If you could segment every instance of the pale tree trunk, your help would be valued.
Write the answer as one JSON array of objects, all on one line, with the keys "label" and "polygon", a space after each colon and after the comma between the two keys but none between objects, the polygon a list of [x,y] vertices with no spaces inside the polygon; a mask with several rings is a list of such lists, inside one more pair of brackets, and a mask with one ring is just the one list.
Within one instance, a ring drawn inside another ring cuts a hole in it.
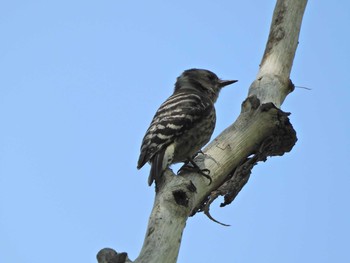
[{"label": "pale tree trunk", "polygon": [[[199,155],[195,160],[199,167],[209,169],[212,183],[208,186],[208,179],[195,173],[185,172],[176,177],[169,169],[165,172],[160,183],[155,197],[154,206],[150,216],[143,246],[139,256],[132,262],[139,263],[173,263],[177,261],[183,231],[188,217],[193,215],[197,212],[202,211],[210,217],[209,208],[212,201],[220,195],[224,195],[225,201],[222,206],[230,204],[248,180],[252,168],[258,161],[265,160],[267,156],[281,155],[291,150],[296,141],[296,134],[286,114],[279,109],[285,98],[295,88],[290,79],[290,73],[297,46],[302,19],[307,0],[278,0],[274,12],[268,40],[257,77],[250,87],[247,99],[242,104],[242,110],[236,121],[226,129],[204,149],[204,155]],[[126,253],[117,253],[111,249],[102,249],[97,256],[99,263],[131,262]]]}]

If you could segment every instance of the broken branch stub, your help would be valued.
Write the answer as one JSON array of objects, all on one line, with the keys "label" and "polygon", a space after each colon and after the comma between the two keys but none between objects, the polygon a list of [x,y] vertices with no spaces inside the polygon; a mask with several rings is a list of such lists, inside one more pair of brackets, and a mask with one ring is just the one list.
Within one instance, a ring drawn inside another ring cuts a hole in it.
[{"label": "broken branch stub", "polygon": [[224,201],[220,206],[222,207],[230,204],[248,181],[253,167],[260,161],[265,161],[270,156],[280,156],[287,152],[291,151],[297,140],[296,133],[288,117],[290,114],[283,111],[275,107],[273,103],[260,104],[259,99],[254,95],[247,98],[247,99],[242,106],[242,114],[254,115],[251,111],[255,111],[256,118],[261,118],[274,124],[273,126],[260,142],[256,141],[256,148],[235,168],[232,171],[218,189],[211,192],[202,202],[197,211],[193,211],[192,216],[197,212],[202,211],[210,218],[216,222],[218,222],[210,216],[209,210],[211,204],[218,196],[224,196]]}]

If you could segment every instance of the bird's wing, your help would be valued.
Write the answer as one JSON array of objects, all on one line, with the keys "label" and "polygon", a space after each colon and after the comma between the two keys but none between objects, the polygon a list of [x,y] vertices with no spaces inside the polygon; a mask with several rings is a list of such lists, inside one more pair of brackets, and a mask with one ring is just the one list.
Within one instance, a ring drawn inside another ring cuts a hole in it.
[{"label": "bird's wing", "polygon": [[178,92],[169,97],[160,107],[156,113],[144,137],[141,148],[141,153],[138,162],[137,168],[139,169],[154,156],[160,151],[164,153],[164,148],[173,142],[176,138],[180,136],[188,129],[209,112],[213,106],[212,102],[199,94],[191,93],[184,91]]}]

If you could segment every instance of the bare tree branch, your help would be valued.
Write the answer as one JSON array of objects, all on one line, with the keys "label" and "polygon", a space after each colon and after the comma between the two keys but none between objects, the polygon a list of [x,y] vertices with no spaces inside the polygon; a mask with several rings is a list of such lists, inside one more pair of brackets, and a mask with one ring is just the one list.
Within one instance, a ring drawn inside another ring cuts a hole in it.
[{"label": "bare tree branch", "polygon": [[[176,262],[181,242],[182,234],[188,217],[199,211],[203,211],[209,216],[209,207],[212,201],[220,195],[225,195],[225,201],[222,206],[231,203],[242,188],[247,183],[252,168],[259,161],[265,161],[268,156],[282,155],[291,150],[296,141],[296,134],[288,118],[288,114],[283,112],[279,109],[285,98],[295,88],[289,78],[296,49],[303,15],[308,0],[278,0],[274,12],[268,40],[257,77],[250,87],[247,99],[242,104],[242,110],[236,121],[226,129],[204,149],[204,155],[199,155],[195,160],[199,167],[211,170],[212,183],[208,186],[208,179],[196,173],[183,172],[177,177],[169,169],[165,172],[161,182],[159,182],[153,209],[151,213],[142,250],[134,263],[172,263]],[[130,262],[126,254],[104,249],[99,252],[98,263]]]}]

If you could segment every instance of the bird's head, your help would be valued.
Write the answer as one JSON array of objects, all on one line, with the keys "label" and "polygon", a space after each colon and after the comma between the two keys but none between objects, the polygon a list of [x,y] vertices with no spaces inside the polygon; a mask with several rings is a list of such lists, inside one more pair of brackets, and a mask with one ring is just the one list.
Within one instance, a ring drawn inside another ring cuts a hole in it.
[{"label": "bird's head", "polygon": [[177,79],[174,92],[184,89],[194,89],[203,93],[207,95],[211,99],[214,104],[218,97],[221,88],[234,83],[238,80],[222,80],[218,78],[216,74],[208,70],[202,69],[190,69],[183,72]]}]

